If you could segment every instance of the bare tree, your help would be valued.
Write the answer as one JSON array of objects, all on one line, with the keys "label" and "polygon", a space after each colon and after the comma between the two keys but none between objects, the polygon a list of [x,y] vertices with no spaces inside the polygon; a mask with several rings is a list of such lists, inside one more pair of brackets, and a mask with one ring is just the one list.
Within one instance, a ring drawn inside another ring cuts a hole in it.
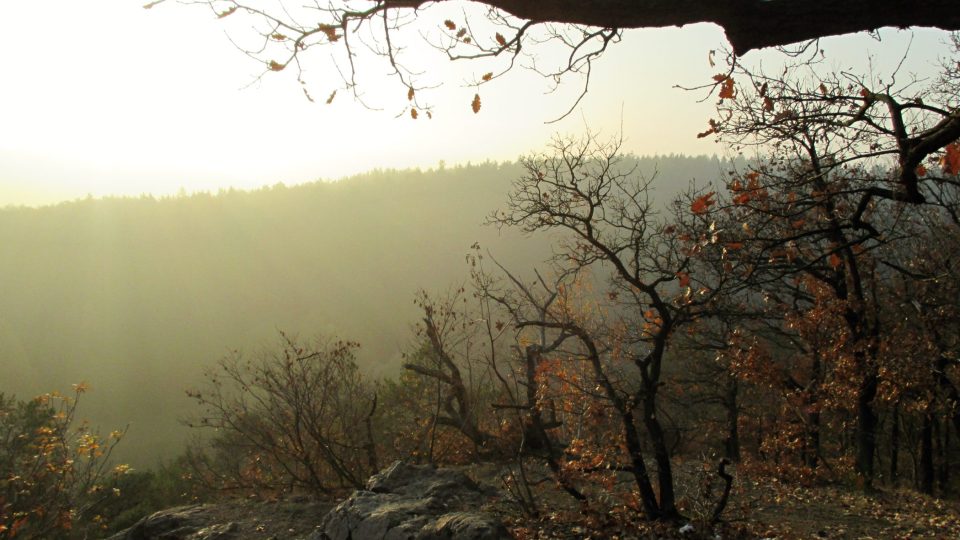
[{"label": "bare tree", "polygon": [[198,418],[190,421],[192,426],[217,430],[210,444],[216,452],[212,460],[202,454],[194,454],[194,463],[221,488],[232,489],[256,488],[283,491],[302,489],[319,496],[343,486],[359,488],[378,467],[372,419],[377,407],[376,391],[361,375],[354,362],[355,343],[343,341],[317,341],[308,347],[301,344],[282,333],[280,351],[266,351],[249,359],[238,352],[223,359],[208,374],[206,388],[187,392],[201,408]]},{"label": "bare tree", "polygon": [[[798,3],[785,0],[682,0],[678,2],[605,0],[574,2],[567,0],[490,0],[465,8],[462,20],[429,20],[432,7],[442,10],[453,3],[447,1],[399,0],[313,2],[301,5],[287,1],[269,7],[241,0],[181,0],[185,3],[205,5],[220,19],[238,14],[249,19],[233,37],[245,51],[264,65],[267,72],[300,67],[303,60],[314,48],[329,51],[346,89],[361,97],[359,73],[365,51],[380,59],[401,92],[409,97],[411,115],[416,118],[419,110],[429,112],[429,104],[422,102],[416,92],[434,86],[425,67],[414,65],[418,46],[425,40],[454,60],[487,59],[492,61],[473,82],[479,87],[508,71],[531,52],[530,62],[521,62],[555,80],[572,74],[582,76],[583,92],[587,91],[592,63],[612,44],[618,42],[623,29],[661,27],[710,22],[723,26],[735,54],[741,55],[752,49],[789,44],[832,35],[874,30],[886,26],[930,26],[950,30],[960,30],[960,21],[950,0],[929,0],[905,10],[898,0],[833,2],[817,1]],[[537,63],[535,51],[547,43],[569,51],[566,60],[554,67],[541,69],[545,54]],[[152,7],[166,0],[153,0],[143,7]],[[427,33],[442,24],[443,33]],[[479,109],[479,94],[475,95],[475,109]]]},{"label": "bare tree", "polygon": [[883,333],[875,251],[905,238],[904,216],[916,210],[913,206],[932,202],[950,210],[943,186],[952,184],[956,171],[951,163],[960,135],[957,93],[960,83],[951,61],[946,62],[940,79],[931,83],[894,73],[872,79],[845,72],[822,72],[820,54],[810,51],[788,61],[786,67],[774,76],[733,63],[729,75],[719,76],[718,118],[703,135],[715,134],[738,149],[753,148],[760,156],[747,170],[731,175],[726,196],[710,194],[691,202],[693,213],[718,232],[719,241],[706,246],[717,267],[738,265],[742,286],[757,291],[786,314],[792,311],[802,319],[817,310],[827,317],[825,290],[829,290],[836,313],[845,328],[844,334],[810,333],[799,350],[813,361],[809,383],[791,382],[814,401],[827,366],[820,364],[841,349],[850,353],[856,374],[856,469],[868,486],[873,478],[879,420],[875,402],[880,382],[880,343]]},{"label": "bare tree", "polygon": [[[618,141],[604,144],[589,136],[579,140],[555,139],[552,154],[525,158],[526,174],[515,182],[506,210],[494,214],[489,221],[500,226],[517,227],[527,232],[555,230],[563,233],[554,261],[562,274],[575,276],[593,267],[609,276],[609,318],[601,323],[580,318],[565,305],[542,316],[519,322],[517,326],[549,329],[557,333],[557,339],[577,343],[577,355],[590,366],[599,392],[614,410],[629,459],[624,469],[632,472],[647,516],[652,519],[672,519],[677,517],[670,453],[657,405],[664,359],[672,333],[680,326],[698,317],[719,291],[699,288],[688,272],[692,252],[684,251],[670,224],[658,218],[649,198],[649,182],[622,168]],[[648,440],[657,467],[658,496],[653,488],[643,454]],[[622,362],[634,368],[629,376],[610,366]],[[641,437],[637,424],[643,425],[647,437]]]}]

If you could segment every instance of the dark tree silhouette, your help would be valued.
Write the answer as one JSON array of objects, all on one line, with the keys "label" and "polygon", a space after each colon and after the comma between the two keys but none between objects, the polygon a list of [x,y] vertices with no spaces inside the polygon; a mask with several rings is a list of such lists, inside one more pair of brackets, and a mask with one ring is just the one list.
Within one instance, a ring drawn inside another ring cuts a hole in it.
[{"label": "dark tree silhouette", "polygon": [[[265,72],[283,70],[292,66],[299,71],[303,55],[313,48],[327,49],[343,79],[345,88],[362,101],[358,72],[372,70],[360,53],[362,49],[386,61],[387,72],[398,81],[409,102],[408,113],[416,119],[422,110],[429,114],[429,104],[420,101],[417,91],[437,85],[422,68],[414,65],[424,42],[445,53],[452,60],[489,60],[474,82],[478,88],[521,64],[518,59],[529,57],[527,64],[555,82],[569,75],[582,76],[582,97],[587,91],[592,62],[619,40],[624,29],[682,26],[697,23],[713,23],[723,27],[734,54],[742,55],[751,50],[888,27],[933,27],[949,30],[960,30],[960,18],[952,0],[928,0],[918,3],[899,0],[804,1],[778,0],[589,0],[488,0],[476,3],[480,9],[467,8],[453,20],[433,19],[431,9],[455,5],[449,0],[381,0],[366,2],[337,1],[303,6],[292,2],[277,2],[268,8],[243,0],[179,0],[209,7],[219,19],[239,13],[251,19],[235,37],[247,54],[264,63]],[[536,53],[545,45],[570,50],[558,64],[547,65],[546,55]],[[470,105],[479,112],[481,103],[478,92]],[[150,8],[166,0],[155,0],[143,6]],[[337,95],[335,91],[325,98],[329,102]]]}]

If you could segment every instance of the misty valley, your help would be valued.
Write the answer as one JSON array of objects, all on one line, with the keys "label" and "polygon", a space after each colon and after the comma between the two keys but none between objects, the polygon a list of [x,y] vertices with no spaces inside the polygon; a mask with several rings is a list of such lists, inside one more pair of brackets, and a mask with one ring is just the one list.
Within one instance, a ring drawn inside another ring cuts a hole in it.
[{"label": "misty valley", "polygon": [[[916,420],[908,400],[925,379],[907,379],[899,401],[888,401],[873,431],[869,461],[848,458],[856,447],[856,363],[861,354],[872,354],[887,375],[910,366],[897,341],[858,348],[860,324],[905,325],[901,332],[923,329],[924,305],[942,305],[932,316],[942,326],[952,324],[952,280],[927,290],[901,283],[900,267],[879,256],[915,257],[907,274],[936,275],[941,259],[905,236],[938,237],[941,247],[960,240],[941,211],[919,211],[912,226],[877,218],[870,227],[896,227],[896,238],[879,243],[816,223],[822,193],[785,180],[799,164],[677,156],[643,158],[621,154],[617,143],[588,138],[554,138],[552,150],[517,162],[375,172],[332,182],[156,197],[84,199],[38,208],[0,210],[2,349],[6,374],[0,408],[8,465],[30,468],[7,482],[40,503],[5,532],[149,539],[171,528],[192,539],[270,530],[291,538],[377,538],[404,533],[426,538],[578,537],[585,523],[607,535],[631,526],[659,535],[721,534],[749,538],[767,525],[757,504],[804,511],[772,486],[744,478],[775,478],[812,486],[867,467],[878,484],[914,482],[923,490],[950,490],[948,424]],[[859,294],[884,295],[884,303],[835,303],[849,282],[847,272],[856,272]],[[907,305],[915,315],[903,321],[882,306]],[[952,344],[951,338],[934,332],[927,347]],[[927,506],[893,527],[913,527]]]},{"label": "misty valley", "polygon": [[0,92],[0,540],[667,540],[960,539],[960,16],[951,0],[846,2],[766,0],[658,2],[609,0],[341,0],[295,3],[282,0],[0,1],[0,46],[8,75]]}]

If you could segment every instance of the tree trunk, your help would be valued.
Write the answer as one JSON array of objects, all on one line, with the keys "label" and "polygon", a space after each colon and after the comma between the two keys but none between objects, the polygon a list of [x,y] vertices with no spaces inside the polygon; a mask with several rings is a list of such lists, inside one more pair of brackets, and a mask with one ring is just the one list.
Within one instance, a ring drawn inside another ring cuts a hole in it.
[{"label": "tree trunk", "polygon": [[658,483],[660,490],[660,497],[659,502],[661,519],[672,520],[680,518],[676,508],[671,464],[665,436],[661,425],[656,415],[656,386],[647,384],[643,404],[643,411],[644,423],[652,445],[658,469]]},{"label": "tree trunk", "polygon": [[[873,409],[872,403],[876,395],[878,382],[877,377],[868,367],[868,372],[863,375],[857,397],[857,415],[856,438],[857,451],[856,456],[855,469],[863,483],[865,488],[871,488],[874,476],[874,459],[876,448],[876,441],[877,417]],[[863,361],[860,365],[866,365]]]},{"label": "tree trunk", "polygon": [[585,501],[586,497],[577,489],[563,473],[558,458],[558,451],[546,429],[541,409],[537,401],[537,390],[540,384],[537,375],[539,366],[542,359],[542,349],[535,345],[530,345],[525,350],[526,376],[527,380],[525,397],[526,401],[525,405],[529,411],[531,424],[529,432],[532,437],[527,440],[534,450],[542,450],[545,461],[561,488],[578,501]]},{"label": "tree trunk", "polygon": [[920,440],[920,464],[918,473],[919,487],[920,491],[927,494],[933,494],[934,471],[933,454],[933,421],[929,406],[927,411],[923,416]]},{"label": "tree trunk", "polygon": [[726,411],[727,435],[723,442],[724,450],[724,454],[727,459],[735,463],[740,461],[740,446],[738,425],[739,421],[738,392],[738,383],[735,377],[728,375],[728,381],[724,398],[724,407]]},{"label": "tree trunk", "polygon": [[940,421],[939,416],[934,425],[937,434],[938,452],[938,476],[939,494],[942,498],[949,490],[949,460],[950,430],[949,425]]},{"label": "tree trunk", "polygon": [[893,486],[897,485],[899,477],[898,476],[900,436],[899,407],[899,401],[896,401],[891,415],[892,419],[892,423],[890,443],[890,468],[889,470],[890,482]]},{"label": "tree trunk", "polygon": [[821,415],[819,411],[815,411],[808,414],[808,438],[809,444],[805,458],[805,462],[808,467],[815,468],[819,464],[821,441]]}]

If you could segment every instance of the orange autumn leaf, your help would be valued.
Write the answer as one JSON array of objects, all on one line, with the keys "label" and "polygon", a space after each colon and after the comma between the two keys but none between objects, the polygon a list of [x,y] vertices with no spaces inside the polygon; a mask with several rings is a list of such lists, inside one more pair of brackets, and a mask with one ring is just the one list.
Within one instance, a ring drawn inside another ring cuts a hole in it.
[{"label": "orange autumn leaf", "polygon": [[488,72],[482,76],[482,80],[485,81],[489,81],[493,78],[493,74],[492,72]]},{"label": "orange autumn leaf", "polygon": [[732,202],[737,205],[741,205],[745,204],[749,202],[751,198],[750,192],[745,192],[737,195],[733,197]]},{"label": "orange autumn leaf", "polygon": [[960,174],[960,141],[956,141],[946,146],[944,155],[940,158],[940,164],[945,174],[954,176]]},{"label": "orange autumn leaf", "polygon": [[915,172],[918,177],[922,177],[926,175],[927,171],[926,167],[922,164],[921,164],[916,167]]},{"label": "orange autumn leaf", "polygon": [[269,69],[273,71],[279,71],[283,70],[286,66],[285,65],[280,63],[273,60],[271,60],[268,65]]},{"label": "orange autumn leaf", "polygon": [[679,280],[679,286],[683,288],[689,286],[690,282],[690,277],[688,273],[684,272],[677,272],[676,275]]},{"label": "orange autumn leaf", "polygon": [[842,263],[842,259],[838,254],[832,253],[829,258],[829,264],[832,268],[836,270],[840,267]]},{"label": "orange autumn leaf", "polygon": [[337,27],[333,25],[325,24],[321,24],[318,28],[318,30],[324,33],[330,42],[334,42],[338,41],[340,36],[336,32]]},{"label": "orange autumn leaf", "polygon": [[444,25],[450,30],[456,30],[457,26],[456,25],[453,21],[449,20],[444,20]]},{"label": "orange autumn leaf", "polygon": [[501,47],[505,47],[507,43],[506,39],[505,38],[502,34],[498,33],[496,33],[495,38],[497,42]]},{"label": "orange autumn leaf", "polygon": [[418,117],[418,112],[416,108],[411,108],[410,113],[412,119],[416,120]]},{"label": "orange autumn leaf", "polygon": [[21,528],[28,523],[28,517],[22,517],[16,520],[15,520],[10,529],[9,534],[9,538],[12,538],[16,536]]},{"label": "orange autumn leaf", "polygon": [[708,211],[709,207],[716,203],[712,199],[715,193],[716,192],[710,192],[695,199],[691,205],[691,211],[695,214],[702,214]]},{"label": "orange autumn leaf", "polygon": [[719,96],[722,99],[731,99],[735,97],[734,79],[726,75],[720,82],[721,84]]},{"label": "orange autumn leaf", "polygon": [[414,99],[415,95],[415,90],[411,87],[409,87],[408,90],[407,95],[408,101],[412,101]]},{"label": "orange autumn leaf", "polygon": [[714,119],[710,119],[707,124],[711,127],[708,130],[697,134],[697,138],[703,138],[709,135],[717,132],[719,125]]},{"label": "orange autumn leaf", "polygon": [[480,110],[481,106],[481,102],[479,94],[475,94],[475,95],[471,103],[471,107],[474,113],[478,113]]}]

